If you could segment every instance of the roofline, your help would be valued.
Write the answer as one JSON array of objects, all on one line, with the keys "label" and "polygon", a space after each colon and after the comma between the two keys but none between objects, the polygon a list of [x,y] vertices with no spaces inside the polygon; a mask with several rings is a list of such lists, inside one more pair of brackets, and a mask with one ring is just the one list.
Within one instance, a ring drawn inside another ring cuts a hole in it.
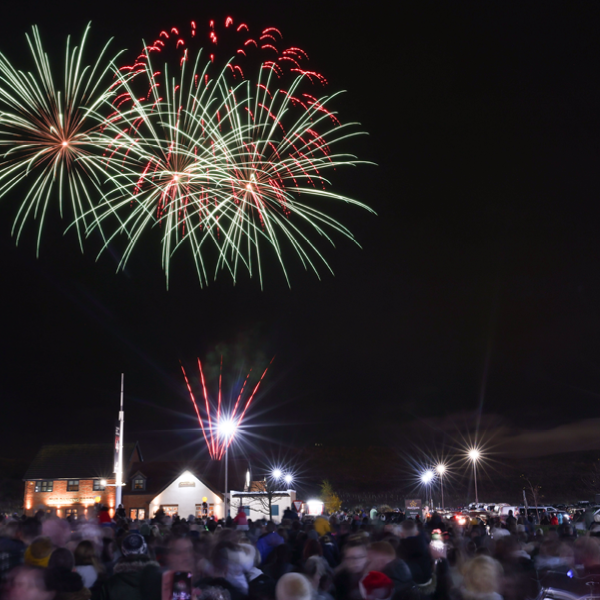
[{"label": "roofline", "polygon": [[152,492],[145,491],[142,493],[141,489],[139,494],[133,494],[129,493],[125,490],[123,490],[123,496],[135,497],[139,495],[148,495],[153,494],[155,497],[163,493],[169,486],[173,484],[175,480],[179,478],[185,471],[188,471],[210,490],[214,494],[223,500],[223,493],[215,490],[205,481],[197,475],[189,468],[185,468],[157,492],[156,493]]},{"label": "roofline", "polygon": [[[268,498],[269,494],[268,492],[235,492],[231,491],[231,496],[235,498],[251,497],[256,498]],[[274,492],[270,494],[272,498],[277,497],[279,498],[284,497],[291,497],[289,492],[280,491],[278,492]]]},{"label": "roofline", "polygon": [[136,441],[135,444],[133,451],[130,456],[129,459],[131,460],[132,457],[135,452],[136,448],[137,449],[139,457],[140,457],[140,462],[144,462],[143,456],[142,455],[140,446],[138,441]]}]

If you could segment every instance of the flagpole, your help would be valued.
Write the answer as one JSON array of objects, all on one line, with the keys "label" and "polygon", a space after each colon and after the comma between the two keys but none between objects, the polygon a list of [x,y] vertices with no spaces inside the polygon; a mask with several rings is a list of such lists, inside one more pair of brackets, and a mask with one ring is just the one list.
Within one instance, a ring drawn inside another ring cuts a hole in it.
[{"label": "flagpole", "polygon": [[124,373],[121,373],[121,380],[120,406],[119,417],[119,431],[118,454],[118,459],[116,483],[116,509],[122,504],[122,488],[124,484],[123,479],[123,447],[124,425],[124,412],[123,408],[124,394]]}]

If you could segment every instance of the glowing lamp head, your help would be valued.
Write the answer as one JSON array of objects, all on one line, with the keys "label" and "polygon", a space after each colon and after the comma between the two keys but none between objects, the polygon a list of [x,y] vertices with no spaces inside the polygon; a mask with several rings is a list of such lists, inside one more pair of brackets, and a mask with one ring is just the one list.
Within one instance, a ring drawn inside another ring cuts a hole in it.
[{"label": "glowing lamp head", "polygon": [[284,478],[284,480],[288,485],[292,483],[293,479],[292,475],[291,474],[287,474]]},{"label": "glowing lamp head", "polygon": [[439,464],[436,466],[436,470],[439,475],[443,475],[444,474],[446,470],[446,466],[443,464]]},{"label": "glowing lamp head", "polygon": [[101,482],[100,481],[102,487],[106,487],[107,484],[107,480],[106,479],[102,479]]},{"label": "glowing lamp head", "polygon": [[236,425],[234,421],[230,419],[226,418],[220,420],[218,424],[218,431],[220,436],[228,439],[232,437],[236,429]]},{"label": "glowing lamp head", "polygon": [[279,480],[282,476],[282,472],[280,469],[276,468],[277,469],[274,469],[272,473],[272,477],[277,480]]},{"label": "glowing lamp head", "polygon": [[433,479],[434,478],[434,474],[432,470],[426,470],[426,471],[422,473],[421,478],[422,483],[426,485],[430,483]]},{"label": "glowing lamp head", "polygon": [[472,448],[474,449],[469,450],[468,455],[469,459],[475,462],[481,457],[479,450],[476,448]]}]

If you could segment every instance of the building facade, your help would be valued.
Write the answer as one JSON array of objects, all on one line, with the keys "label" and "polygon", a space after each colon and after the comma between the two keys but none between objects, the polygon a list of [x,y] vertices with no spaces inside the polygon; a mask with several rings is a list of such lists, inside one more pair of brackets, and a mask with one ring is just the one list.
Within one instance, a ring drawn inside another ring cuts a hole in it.
[{"label": "building facade", "polygon": [[[44,445],[34,459],[24,477],[25,482],[24,495],[24,513],[31,516],[40,510],[62,517],[72,516],[76,518],[87,516],[89,509],[98,503],[109,507],[112,517],[114,513],[116,494],[114,467],[114,446],[110,444]],[[138,444],[125,444],[125,467],[133,462],[139,463],[142,459]]]},{"label": "building facade", "polygon": [[[191,515],[195,517],[205,517],[214,516],[217,520],[224,517],[224,461],[206,460],[208,461],[152,461],[132,465],[123,497],[123,502],[128,518],[152,518],[160,508],[168,515],[176,515],[185,518]],[[250,481],[250,467],[247,460],[230,460],[228,478],[229,482],[241,485],[242,489],[247,489],[245,481]]]},{"label": "building facade", "polygon": [[[91,508],[98,504],[108,506],[113,517],[116,507],[115,466],[114,445],[109,444],[43,445],[25,475],[24,512],[30,516],[40,509],[64,518],[70,516],[76,518],[87,517]],[[138,443],[124,445],[124,483],[122,501],[127,517],[134,519],[152,518],[159,509],[170,515],[224,518],[224,502],[225,470],[224,461],[143,461]],[[249,461],[231,459],[228,464],[228,482],[231,488],[247,491],[251,478]],[[233,505],[230,514],[236,515]]]}]

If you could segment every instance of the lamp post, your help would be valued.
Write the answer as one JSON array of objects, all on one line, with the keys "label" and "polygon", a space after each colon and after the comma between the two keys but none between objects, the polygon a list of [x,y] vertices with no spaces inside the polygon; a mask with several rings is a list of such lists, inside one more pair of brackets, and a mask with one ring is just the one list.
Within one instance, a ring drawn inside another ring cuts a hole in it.
[{"label": "lamp post", "polygon": [[218,434],[225,438],[225,482],[224,505],[224,520],[229,516],[228,487],[228,447],[235,431],[235,422],[228,418],[224,418],[218,422]]},{"label": "lamp post", "polygon": [[473,463],[474,480],[475,494],[475,502],[477,506],[478,500],[477,477],[477,473],[476,466],[479,459],[481,455],[479,450],[476,448],[472,448],[468,453],[468,457]]},{"label": "lamp post", "polygon": [[442,463],[441,463],[436,466],[436,470],[440,478],[441,496],[441,504],[442,512],[444,509],[444,505],[445,507],[444,500],[443,478],[446,471],[446,466]]},{"label": "lamp post", "polygon": [[[430,485],[433,480],[435,476],[434,472],[430,469],[428,469],[422,473],[421,478],[422,483],[425,485],[427,490],[428,490],[428,494],[430,494]],[[431,498],[430,497],[431,503],[430,501],[431,506],[433,503]]]}]

